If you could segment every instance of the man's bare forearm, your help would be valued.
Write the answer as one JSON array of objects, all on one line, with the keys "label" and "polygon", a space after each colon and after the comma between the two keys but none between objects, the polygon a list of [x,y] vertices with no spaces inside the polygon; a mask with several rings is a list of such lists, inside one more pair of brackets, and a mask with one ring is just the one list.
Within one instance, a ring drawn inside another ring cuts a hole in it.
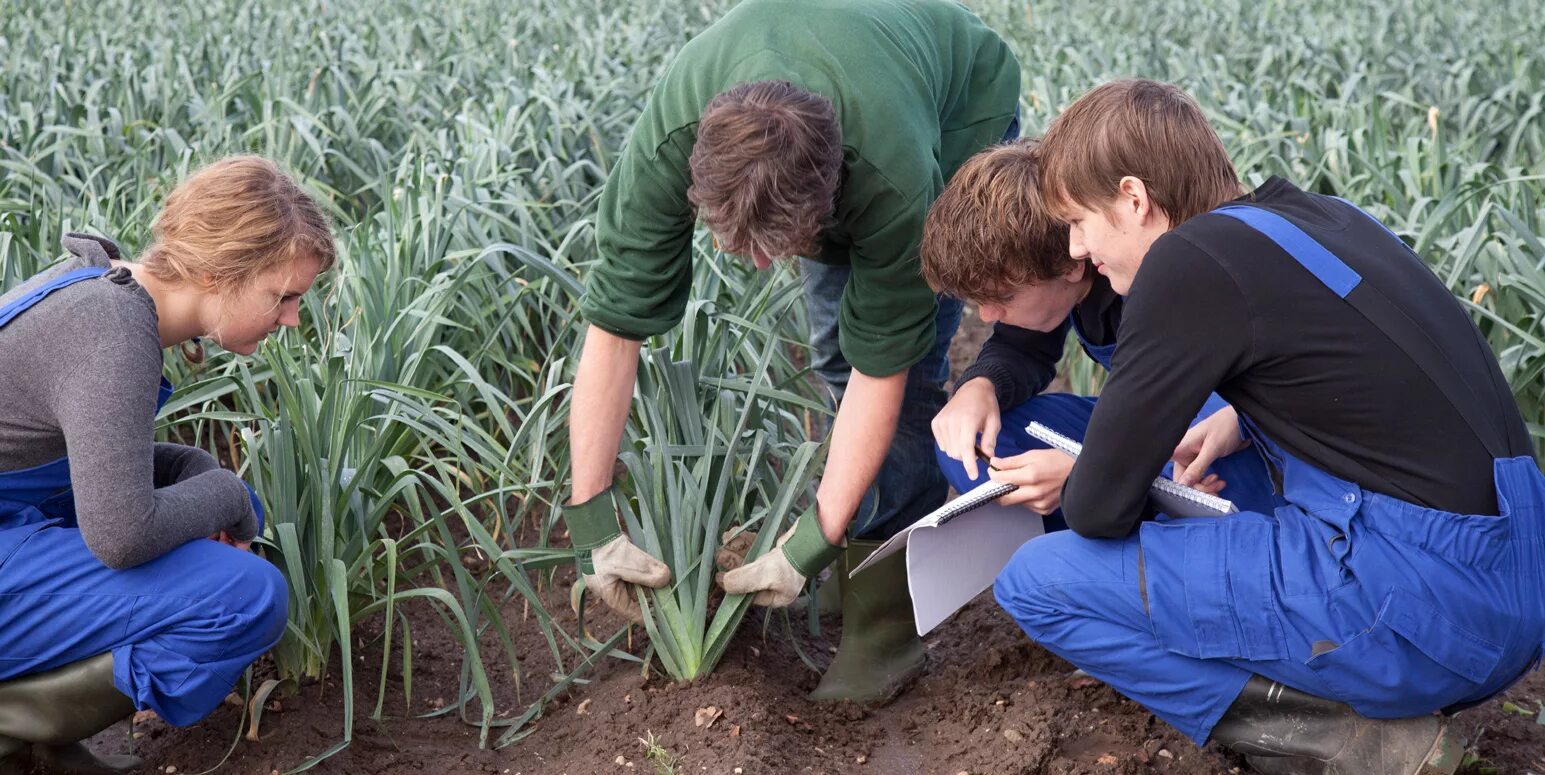
[{"label": "man's bare forearm", "polygon": [[906,371],[886,377],[869,377],[855,370],[851,376],[833,425],[830,448],[818,493],[818,515],[823,533],[829,543],[839,544],[865,493],[875,479],[893,440],[906,385]]},{"label": "man's bare forearm", "polygon": [[636,379],[640,342],[616,336],[592,325],[588,329],[574,386],[569,421],[572,503],[583,503],[606,489],[612,482],[613,470],[630,405],[631,396]]}]

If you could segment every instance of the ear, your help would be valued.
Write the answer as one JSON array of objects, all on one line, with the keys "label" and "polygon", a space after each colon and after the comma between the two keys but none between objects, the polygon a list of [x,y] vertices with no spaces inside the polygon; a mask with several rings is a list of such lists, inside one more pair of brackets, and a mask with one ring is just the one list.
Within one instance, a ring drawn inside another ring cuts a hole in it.
[{"label": "ear", "polygon": [[1080,259],[1073,262],[1073,266],[1059,278],[1068,284],[1076,284],[1084,280],[1089,270],[1089,261]]},{"label": "ear", "polygon": [[1153,206],[1148,194],[1145,183],[1139,178],[1130,175],[1122,177],[1118,184],[1117,207],[1129,214],[1137,217],[1140,222],[1146,221],[1153,211]]},{"label": "ear", "polygon": [[1119,181],[1116,208],[1135,218],[1138,225],[1145,228],[1154,227],[1165,232],[1171,227],[1168,215],[1153,202],[1143,180],[1134,176],[1125,176]]}]

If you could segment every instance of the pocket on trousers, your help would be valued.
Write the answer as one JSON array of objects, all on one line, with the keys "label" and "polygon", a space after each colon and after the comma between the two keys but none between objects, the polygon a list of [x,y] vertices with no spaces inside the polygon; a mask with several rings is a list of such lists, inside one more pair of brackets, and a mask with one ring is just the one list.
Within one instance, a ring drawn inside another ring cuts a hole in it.
[{"label": "pocket on trousers", "polygon": [[1389,718],[1426,714],[1473,696],[1488,680],[1504,655],[1503,649],[1452,621],[1431,603],[1398,587],[1391,591],[1370,627],[1338,647],[1311,658],[1306,664],[1336,690],[1338,698],[1367,716]]},{"label": "pocket on trousers", "polygon": [[1145,523],[1141,533],[1147,587],[1154,635],[1168,651],[1196,658],[1219,658],[1261,661],[1288,657],[1273,579],[1273,561],[1276,541],[1274,524],[1261,516],[1248,514],[1222,518]]}]

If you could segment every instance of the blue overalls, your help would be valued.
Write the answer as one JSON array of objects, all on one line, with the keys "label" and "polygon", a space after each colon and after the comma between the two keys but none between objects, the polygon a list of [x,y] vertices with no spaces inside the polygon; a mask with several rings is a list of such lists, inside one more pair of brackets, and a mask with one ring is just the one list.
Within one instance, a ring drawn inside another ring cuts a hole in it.
[{"label": "blue overalls", "polygon": [[[1038,422],[1072,439],[1082,441],[1097,398],[1064,393],[1043,393],[1003,412],[995,454],[1003,458],[1047,446],[1024,431],[1031,422]],[[1270,475],[1257,451],[1247,449],[1216,461],[1209,470],[1224,480],[1226,486],[1219,495],[1233,500],[1241,510],[1268,509],[1272,506]],[[974,480],[969,476],[962,462],[949,457],[935,444],[936,458],[951,486],[958,492],[965,492],[987,479],[985,466],[978,465],[978,475]],[[1077,317],[1072,316],[1073,330],[1086,353],[1108,371],[1116,349],[1116,344],[1094,345],[1079,325]],[[1228,405],[1220,396],[1212,394],[1192,422],[1193,426]],[[1060,510],[1044,517],[1047,533],[1067,529]],[[1165,463],[1164,474],[1169,475],[1172,464]]]},{"label": "blue overalls", "polygon": [[[1216,519],[1158,519],[1126,539],[1088,540],[1067,531],[1026,543],[995,581],[995,596],[1031,638],[1142,704],[1201,745],[1253,673],[1350,706],[1369,718],[1398,718],[1456,709],[1494,696],[1536,664],[1545,638],[1545,479],[1532,456],[1505,457],[1493,449],[1498,516],[1456,514],[1425,508],[1362,488],[1301,461],[1245,421],[1249,434],[1282,476],[1277,508]],[[1292,223],[1262,208],[1238,205],[1214,211],[1238,219],[1272,238],[1325,285],[1400,344],[1404,337],[1347,295],[1362,278]],[[1450,392],[1449,399],[1475,429],[1481,413]]]},{"label": "blue overalls", "polygon": [[[151,709],[169,723],[181,726],[199,721],[219,705],[248,665],[278,642],[286,622],[287,587],[277,567],[253,554],[209,540],[194,540],[140,566],[116,571],[105,566],[88,550],[76,525],[68,457],[27,469],[0,473],[0,681],[36,673],[112,651],[115,686],[141,709]],[[59,288],[102,277],[105,268],[84,268],[60,275],[0,309],[0,329]],[[170,397],[172,385],[163,378],[159,389],[158,408]]]}]

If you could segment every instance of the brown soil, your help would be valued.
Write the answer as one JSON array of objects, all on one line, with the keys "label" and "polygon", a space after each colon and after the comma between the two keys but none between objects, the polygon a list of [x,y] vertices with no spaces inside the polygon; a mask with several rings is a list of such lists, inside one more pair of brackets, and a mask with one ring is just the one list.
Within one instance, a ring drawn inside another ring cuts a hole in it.
[{"label": "brown soil", "polygon": [[[315,771],[395,775],[399,773],[836,773],[1175,773],[1213,775],[1241,772],[1243,763],[1213,747],[1200,750],[1147,712],[1095,680],[1073,676],[1071,666],[1031,643],[985,594],[928,636],[929,671],[900,699],[882,708],[810,703],[804,698],[818,678],[800,655],[824,665],[836,648],[839,622],[826,619],[818,635],[810,635],[804,615],[754,610],[714,674],[692,685],[673,685],[661,676],[644,677],[638,664],[609,658],[590,675],[591,683],[560,695],[531,726],[529,736],[503,749],[478,749],[478,729],[451,717],[403,719],[455,704],[461,653],[434,610],[423,604],[407,608],[415,643],[411,715],[407,711],[394,657],[383,721],[371,721],[382,650],[371,621],[356,631],[355,727],[353,745],[316,766]],[[282,711],[265,714],[259,742],[240,741],[223,768],[224,772],[263,775],[296,767],[341,740],[343,704],[336,658],[329,678],[283,700]],[[1545,726],[1535,721],[1545,700],[1545,674],[1535,673],[1503,696],[1455,718],[1473,745],[1477,760],[1465,770],[1471,775],[1545,772]],[[218,765],[238,735],[241,710],[225,706],[199,726],[178,730],[153,719],[111,730],[92,743],[99,750],[136,750],[152,772],[200,773]],[[510,676],[494,677],[498,713],[507,718],[545,691],[554,661],[519,601],[504,607],[524,666],[525,694],[518,696]],[[549,607],[571,633],[576,623],[566,603],[571,570],[545,591]],[[966,325],[956,371],[985,336],[973,314]],[[616,631],[619,621],[604,619],[591,625],[596,635]],[[652,739],[660,752],[651,759],[642,740]],[[489,654],[497,653],[497,640],[484,639]],[[641,637],[629,650],[642,654]]]}]

